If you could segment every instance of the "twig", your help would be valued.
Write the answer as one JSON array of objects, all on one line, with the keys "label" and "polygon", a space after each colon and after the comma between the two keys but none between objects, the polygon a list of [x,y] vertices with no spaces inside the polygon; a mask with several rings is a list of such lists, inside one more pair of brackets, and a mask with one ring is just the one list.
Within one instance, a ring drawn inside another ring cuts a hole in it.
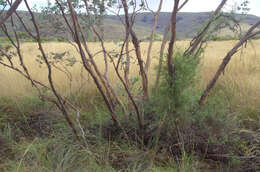
[{"label": "twig", "polygon": [[257,32],[252,33],[256,27],[260,25],[260,21],[257,22],[257,23],[252,26],[238,43],[228,52],[220,65],[216,73],[212,79],[207,86],[200,98],[199,103],[200,106],[204,104],[211,90],[214,86],[221,74],[225,69],[225,68],[228,64],[230,61],[232,57],[238,50],[243,44],[247,42],[247,40],[253,37],[258,34],[260,34],[260,31],[255,31]]}]

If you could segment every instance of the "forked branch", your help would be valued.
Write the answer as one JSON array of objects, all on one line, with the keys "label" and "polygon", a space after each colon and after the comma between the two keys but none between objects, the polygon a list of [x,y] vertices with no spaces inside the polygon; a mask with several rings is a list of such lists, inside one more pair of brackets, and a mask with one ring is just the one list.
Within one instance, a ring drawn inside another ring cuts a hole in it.
[{"label": "forked branch", "polygon": [[73,131],[75,136],[78,141],[80,141],[80,139],[77,133],[76,127],[74,125],[67,111],[63,101],[60,95],[57,91],[54,85],[52,75],[52,69],[50,64],[48,60],[45,52],[42,46],[40,35],[40,33],[37,23],[36,25],[36,20],[34,15],[29,6],[27,0],[24,0],[26,6],[29,12],[32,19],[32,21],[36,34],[36,39],[38,46],[39,49],[41,53],[45,63],[48,69],[48,79],[51,89],[53,93],[57,99],[57,106],[61,111],[69,125]]},{"label": "forked branch", "polygon": [[6,13],[0,20],[0,25],[1,25],[14,13],[22,1],[23,0],[16,0],[11,6],[10,8]]},{"label": "forked branch", "polygon": [[[137,37],[135,32],[133,30],[129,20],[129,16],[128,5],[126,0],[121,0],[121,1],[123,5],[125,16],[125,21],[127,29],[125,30],[129,30],[132,40],[132,42],[135,48],[136,56],[140,70],[140,74],[142,79],[143,95],[143,97],[145,100],[149,100],[148,85],[148,80],[147,73],[145,71],[144,62],[142,58],[140,44],[140,42]],[[134,14],[132,14],[132,24],[134,21],[133,22],[134,17]]]},{"label": "forked branch", "polygon": [[222,0],[221,2],[214,12],[211,16],[210,19],[205,27],[199,32],[197,36],[193,38],[194,39],[190,42],[190,46],[189,47],[184,53],[185,56],[189,56],[189,55],[193,54],[198,47],[202,47],[202,45],[199,45],[203,43],[203,39],[207,33],[207,32],[212,24],[215,20],[215,19],[219,14],[224,6],[226,4],[227,0]]},{"label": "forked branch", "polygon": [[150,66],[151,60],[151,52],[153,43],[154,35],[156,28],[159,17],[163,2],[163,0],[160,0],[159,4],[158,9],[154,16],[154,20],[152,30],[150,35],[150,39],[148,49],[146,62],[145,67],[145,69],[146,72],[147,74]]},{"label": "forked branch", "polygon": [[[168,35],[171,27],[171,18],[168,22],[167,26],[166,26],[164,31],[163,38],[160,49],[159,59],[158,70],[156,75],[155,86],[154,84],[154,88],[156,91],[159,86],[161,73],[162,67],[163,57],[166,44],[168,39]],[[178,8],[178,12],[186,5],[189,0],[185,0]]]},{"label": "forked branch", "polygon": [[199,101],[199,105],[201,106],[202,105],[206,102],[206,98],[207,98],[212,88],[213,88],[221,74],[222,73],[223,73],[226,67],[230,61],[232,57],[239,49],[245,43],[250,39],[259,34],[260,34],[260,31],[252,32],[260,25],[260,21],[259,21],[251,27],[237,44],[228,52],[220,65],[216,73],[212,79],[207,86],[202,95]]}]

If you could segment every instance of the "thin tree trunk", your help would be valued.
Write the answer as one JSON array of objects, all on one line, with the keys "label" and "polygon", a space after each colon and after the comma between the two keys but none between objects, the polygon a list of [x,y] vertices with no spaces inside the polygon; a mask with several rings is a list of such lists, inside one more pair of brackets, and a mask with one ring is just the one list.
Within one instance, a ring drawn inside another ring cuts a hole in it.
[{"label": "thin tree trunk", "polygon": [[6,13],[0,20],[0,25],[1,25],[14,13],[22,1],[23,0],[16,0],[11,6],[10,8]]},{"label": "thin tree trunk", "polygon": [[[104,100],[110,112],[111,116],[112,119],[115,125],[119,126],[119,123],[116,116],[112,106],[111,105],[109,101],[102,88],[98,79],[89,65],[88,61],[87,60],[81,44],[79,37],[79,33],[78,24],[75,12],[72,6],[72,4],[71,0],[67,0],[71,14],[72,19],[74,27],[75,32],[74,37],[75,40],[79,48],[80,53],[83,64],[86,70],[89,72],[93,79]],[[90,54],[89,50],[86,46],[86,50],[88,54]]]},{"label": "thin tree trunk", "polygon": [[127,1],[125,0],[121,0],[122,3],[124,8],[125,15],[125,19],[126,25],[130,32],[130,34],[132,38],[132,42],[135,48],[136,55],[138,62],[138,63],[140,70],[140,74],[142,78],[143,96],[143,97],[145,100],[149,100],[148,85],[148,79],[147,75],[145,71],[144,64],[142,63],[144,63],[141,55],[140,42],[137,37],[135,33],[132,28],[132,25],[130,25],[128,9]]},{"label": "thin tree trunk", "polygon": [[177,13],[179,2],[179,0],[175,0],[174,3],[174,7],[171,18],[171,39],[169,44],[167,60],[168,69],[168,73],[171,79],[170,83],[172,84],[172,83],[174,79],[175,71],[175,69],[173,61],[173,54],[174,46],[176,38],[176,21]]},{"label": "thin tree trunk", "polygon": [[190,45],[188,49],[184,52],[184,55],[187,56],[193,54],[194,52],[203,40],[203,39],[205,36],[211,25],[214,21],[214,20],[221,11],[221,10],[224,6],[226,4],[227,0],[222,0],[221,2],[212,15],[208,23],[207,24],[197,36],[193,38],[193,39],[190,43]]},{"label": "thin tree trunk", "polygon": [[161,72],[162,68],[163,56],[166,44],[168,39],[168,35],[171,25],[171,21],[170,19],[165,29],[162,42],[160,50],[159,61],[158,69],[156,77],[155,85],[154,87],[156,91],[159,85]]},{"label": "thin tree trunk", "polygon": [[28,4],[27,0],[24,0],[26,6],[32,18],[32,22],[34,26],[36,33],[37,40],[38,46],[43,58],[48,69],[48,78],[51,89],[53,93],[57,99],[58,101],[57,106],[61,111],[69,125],[72,129],[77,140],[80,141],[80,139],[77,133],[76,127],[74,125],[71,119],[70,118],[68,113],[63,103],[62,99],[56,90],[53,81],[52,74],[52,70],[51,66],[49,62],[42,46],[40,38],[40,34],[38,26],[37,26],[35,18],[32,11],[31,10]]},{"label": "thin tree trunk", "polygon": [[[171,19],[170,19],[164,31],[163,39],[161,45],[159,59],[158,70],[156,75],[156,79],[154,87],[154,90],[157,90],[159,86],[160,80],[161,71],[162,67],[163,57],[165,48],[168,38],[168,34],[170,30],[171,24]],[[185,0],[182,4],[182,5],[179,6],[178,11],[178,12],[186,5],[189,0]]]},{"label": "thin tree trunk", "polygon": [[150,38],[148,49],[146,62],[145,66],[145,70],[146,74],[148,74],[149,66],[150,68],[151,58],[151,53],[153,42],[154,37],[154,33],[156,29],[158,20],[162,6],[163,2],[163,0],[160,0],[160,1],[157,12],[155,13],[153,25],[151,33]]},{"label": "thin tree trunk", "polygon": [[214,86],[221,74],[225,69],[225,68],[228,64],[230,61],[232,57],[245,42],[249,39],[253,37],[258,34],[260,34],[260,31],[259,31],[252,33],[255,28],[260,25],[260,21],[259,21],[254,25],[252,26],[238,43],[229,51],[223,60],[216,73],[212,79],[207,86],[202,95],[199,101],[199,104],[200,106],[204,104],[211,90]]}]

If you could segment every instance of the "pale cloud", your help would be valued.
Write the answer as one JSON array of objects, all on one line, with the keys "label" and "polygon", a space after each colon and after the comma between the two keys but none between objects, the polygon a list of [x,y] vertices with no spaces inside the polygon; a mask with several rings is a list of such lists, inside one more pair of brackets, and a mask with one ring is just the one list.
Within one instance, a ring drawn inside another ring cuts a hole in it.
[{"label": "pale cloud", "polygon": [[[188,2],[181,11],[182,12],[207,12],[215,10],[218,5],[220,4],[221,0],[189,0]],[[249,14],[253,14],[259,16],[260,18],[260,0],[249,0],[249,7],[250,9]],[[236,5],[240,4],[243,0],[228,0],[228,1],[224,8],[225,11],[230,11],[234,9]],[[173,7],[173,0],[164,0],[162,11],[168,11],[166,12],[172,11]],[[147,0],[147,1],[152,9],[155,10],[157,9],[159,4],[159,0]],[[181,4],[185,1],[183,0],[181,0],[180,3]]]},{"label": "pale cloud", "polygon": [[[189,1],[186,5],[181,11],[184,12],[204,12],[213,11],[218,5],[221,1],[222,0],[189,0]],[[260,17],[260,0],[248,0],[250,1],[249,6],[250,9],[249,14],[252,14],[256,15]],[[236,4],[240,4],[243,0],[228,0],[228,2],[224,9],[225,11],[229,11],[233,9],[234,8]],[[172,10],[173,6],[173,0],[164,0],[164,5],[163,3],[162,11],[164,11],[168,12]],[[31,7],[32,6],[36,5],[38,7],[42,6],[47,4],[48,0],[28,0],[28,1]],[[156,10],[159,3],[159,0],[147,0],[147,1],[152,9]],[[23,2],[18,9],[24,10],[26,9],[25,5]],[[49,0],[50,2],[54,2],[56,0]],[[181,0],[180,3],[181,3],[185,0]]]},{"label": "pale cloud", "polygon": [[[27,0],[28,3],[30,7],[34,7],[34,6],[38,8],[45,6],[46,6],[48,1],[53,2],[55,2],[55,0]],[[23,2],[20,4],[18,9],[21,10],[25,10],[27,9],[25,3]]]},{"label": "pale cloud", "polygon": [[[188,2],[181,11],[184,12],[206,12],[215,10],[218,5],[220,4],[221,0],[189,0]],[[248,0],[250,1],[249,6],[250,9],[249,14],[253,14],[259,16],[260,18],[260,0]],[[224,8],[225,11],[230,11],[234,9],[236,5],[240,4],[243,1],[241,0],[228,0],[228,1]],[[168,12],[172,10],[173,8],[173,0],[164,0],[164,5],[163,3],[162,11],[166,11]],[[157,8],[159,4],[159,0],[148,0],[149,4],[153,10],[157,9]],[[184,2],[184,0],[181,0],[180,3]]]}]

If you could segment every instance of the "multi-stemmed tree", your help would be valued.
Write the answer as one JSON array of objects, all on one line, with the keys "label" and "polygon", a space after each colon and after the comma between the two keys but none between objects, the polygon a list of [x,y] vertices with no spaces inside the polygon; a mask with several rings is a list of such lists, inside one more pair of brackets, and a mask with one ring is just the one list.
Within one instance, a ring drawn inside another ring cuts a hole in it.
[{"label": "multi-stemmed tree", "polygon": [[[145,124],[143,120],[145,117],[140,104],[151,103],[151,90],[156,93],[160,85],[161,75],[163,66],[164,50],[168,49],[166,54],[167,82],[170,87],[174,87],[176,81],[178,77],[175,72],[177,67],[173,57],[175,53],[176,33],[177,16],[179,11],[190,1],[188,0],[182,1],[178,0],[174,0],[172,4],[173,9],[162,39],[156,80],[154,85],[149,85],[149,72],[151,61],[151,54],[157,23],[164,0],[159,0],[157,11],[152,11],[149,7],[148,1],[142,0],[141,3],[131,0],[95,0],[91,1],[87,0],[55,0],[55,3],[49,3],[47,7],[43,9],[42,14],[49,17],[57,31],[67,32],[70,36],[65,38],[75,46],[80,57],[83,68],[88,72],[104,101],[115,126],[123,129],[118,116],[123,113],[127,118],[131,114],[135,114],[139,132],[144,136],[144,132]],[[32,30],[24,21],[17,9],[22,0],[7,0],[1,2],[3,7],[8,6],[8,11],[2,11],[2,16],[0,21],[0,25],[3,32],[8,38],[19,60],[19,64],[14,63],[11,52],[9,47],[4,46],[0,48],[1,55],[0,60],[1,66],[17,72],[23,77],[27,79],[38,92],[40,97],[44,100],[54,103],[64,116],[69,125],[72,129],[77,139],[80,140],[77,127],[71,118],[68,109],[72,109],[79,113],[79,109],[59,92],[54,84],[53,73],[54,64],[47,55],[45,50],[42,45],[40,24],[36,17],[39,14],[34,13],[27,0],[23,0],[25,4],[31,20]],[[30,75],[30,67],[24,63],[24,58],[21,52],[21,41],[15,28],[14,18],[21,24],[30,38],[36,42],[41,54],[42,62],[47,66],[48,78],[48,83],[43,83]],[[216,27],[215,21],[219,19],[222,15],[222,9],[228,0],[222,0],[205,25],[191,41],[189,46],[182,55],[182,58],[191,58],[198,59],[213,27]],[[117,53],[112,53],[105,47],[104,26],[103,20],[107,10],[118,17],[124,26],[124,38]],[[245,33],[234,47],[228,52],[216,73],[202,94],[195,107],[191,107],[190,112],[204,104],[210,91],[233,56],[249,39],[260,33],[260,31],[255,31],[260,25],[260,20]],[[149,45],[147,49],[147,55],[145,58],[141,52],[140,40],[133,28],[136,15],[145,10],[147,10],[154,14],[153,26],[149,38]],[[129,73],[131,68],[130,45],[133,44],[135,55],[131,58],[137,59],[140,79],[142,97],[137,98],[136,93],[131,90],[131,85]],[[96,52],[93,52],[89,47],[89,40],[87,34],[91,33],[96,38],[100,45],[104,59],[104,65],[101,70],[95,59]],[[114,87],[113,82],[107,73],[112,70],[115,72],[129,101],[125,102]],[[7,29],[6,22],[8,18],[11,21],[12,29]],[[66,53],[59,54],[54,52],[56,59],[62,58]],[[44,93],[43,88],[51,93],[51,96]],[[112,68],[109,67],[109,63],[112,63]],[[80,125],[81,132],[84,132]],[[120,70],[123,66],[123,72]],[[127,139],[127,133],[124,133]]]}]

